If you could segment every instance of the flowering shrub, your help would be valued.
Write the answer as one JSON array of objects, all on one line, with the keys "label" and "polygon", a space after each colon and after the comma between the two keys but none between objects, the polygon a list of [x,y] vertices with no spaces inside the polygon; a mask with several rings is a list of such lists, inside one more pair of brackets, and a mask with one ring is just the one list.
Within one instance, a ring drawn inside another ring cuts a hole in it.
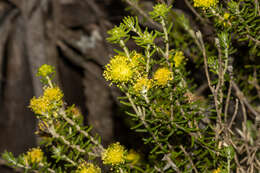
[{"label": "flowering shrub", "polygon": [[[120,25],[115,27],[108,32],[108,41],[121,47],[106,66],[103,75],[106,80],[120,89],[126,96],[120,98],[122,104],[131,107],[126,113],[133,121],[131,129],[142,134],[142,138],[148,152],[140,153],[124,147],[118,142],[112,144],[106,148],[101,145],[99,137],[90,135],[91,128],[82,124],[82,117],[75,106],[65,106],[63,99],[63,93],[52,81],[55,72],[53,67],[44,64],[37,73],[43,82],[44,94],[38,98],[32,98],[29,106],[39,119],[38,135],[42,136],[42,146],[16,158],[11,153],[5,152],[3,156],[11,166],[21,168],[27,171],[93,173],[99,173],[104,165],[110,167],[110,172],[145,172],[150,173],[154,172],[201,173],[259,172],[260,168],[259,161],[260,157],[259,144],[260,139],[259,128],[260,115],[255,108],[259,102],[259,75],[257,70],[259,66],[247,66],[251,71],[239,71],[234,63],[234,59],[247,55],[255,62],[260,53],[259,48],[260,39],[259,34],[259,4],[253,0],[240,1],[194,0],[192,7],[189,1],[185,1],[192,11],[199,10],[194,14],[208,26],[212,25],[213,39],[207,39],[199,30],[195,32],[184,15],[177,13],[164,3],[157,3],[147,18],[160,26],[155,29],[141,27],[137,17],[125,17]],[[204,71],[210,95],[206,98],[197,94],[193,75],[188,72],[187,63],[192,63]],[[131,39],[141,48],[139,52],[129,49],[126,43]],[[239,50],[240,44],[247,45],[248,51],[243,53]],[[249,76],[248,84],[240,80],[241,76]],[[102,165],[98,165],[98,160],[102,160]],[[172,17],[176,19],[172,24]],[[238,115],[240,108],[242,113]]]}]

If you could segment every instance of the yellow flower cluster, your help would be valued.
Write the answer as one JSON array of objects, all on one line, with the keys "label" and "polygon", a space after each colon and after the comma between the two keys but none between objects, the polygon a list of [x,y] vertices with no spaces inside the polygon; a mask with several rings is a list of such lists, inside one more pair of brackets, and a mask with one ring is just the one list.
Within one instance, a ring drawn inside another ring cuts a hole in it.
[{"label": "yellow flower cluster", "polygon": [[223,16],[223,18],[224,19],[220,20],[220,24],[221,22],[225,28],[226,27],[230,25],[229,21],[230,15],[230,13],[225,12]]},{"label": "yellow flower cluster", "polygon": [[121,83],[125,83],[130,82],[142,71],[144,71],[143,67],[145,66],[141,65],[141,61],[144,60],[144,57],[140,54],[134,51],[130,54],[130,58],[127,57],[122,55],[117,55],[112,58],[109,63],[105,66],[105,70],[103,74],[103,75],[107,81],[112,81],[110,82],[118,84]]},{"label": "yellow flower cluster", "polygon": [[205,9],[216,6],[216,5],[218,2],[218,0],[194,0],[194,7],[200,7]]},{"label": "yellow flower cluster", "polygon": [[49,87],[45,89],[44,92],[43,97],[45,98],[50,102],[60,102],[62,100],[63,96],[63,94],[61,90],[59,90],[61,89],[57,87],[51,88]]},{"label": "yellow flower cluster", "polygon": [[55,73],[54,67],[46,64],[42,65],[38,70],[37,75],[38,76],[46,77]]},{"label": "yellow flower cluster", "polygon": [[175,67],[178,67],[176,68],[180,67],[181,64],[184,58],[185,58],[182,51],[178,51],[178,53],[177,51],[173,59],[175,64]]},{"label": "yellow flower cluster", "polygon": [[140,161],[141,157],[139,153],[138,153],[132,149],[130,149],[130,150],[126,156],[126,160],[130,162],[134,165],[138,163]]},{"label": "yellow flower cluster", "polygon": [[226,13],[228,12],[224,13],[223,18],[225,19],[223,20],[228,20],[230,16],[230,13]]},{"label": "yellow flower cluster", "polygon": [[155,72],[153,79],[154,77],[154,80],[155,84],[159,86],[163,86],[167,85],[168,81],[172,80],[173,78],[172,73],[168,68],[164,67],[160,68]]},{"label": "yellow flower cluster", "polygon": [[29,109],[30,108],[32,109],[34,113],[38,114],[42,114],[47,113],[56,108],[61,106],[62,105],[62,101],[63,95],[62,91],[57,87],[51,88],[49,87],[45,89],[44,92],[43,96],[42,96],[38,98],[33,97],[30,101]]},{"label": "yellow flower cluster", "polygon": [[147,78],[148,77],[142,77],[138,79],[137,80],[133,87],[135,94],[136,92],[139,96],[140,93],[146,93],[152,86],[152,80]]},{"label": "yellow flower cluster", "polygon": [[215,170],[214,169],[213,173],[220,173],[221,171],[221,169],[219,168]]},{"label": "yellow flower cluster", "polygon": [[34,148],[29,151],[27,153],[24,157],[24,160],[27,165],[30,163],[40,163],[43,159],[44,155],[41,149],[39,148]]},{"label": "yellow flower cluster", "polygon": [[91,163],[89,163],[83,162],[79,167],[76,172],[77,173],[101,173],[101,169],[93,164]]},{"label": "yellow flower cluster", "polygon": [[103,74],[106,80],[109,80],[116,83],[119,82],[127,82],[131,80],[133,76],[134,73],[133,70],[130,65],[130,60],[125,56],[119,55],[115,55],[110,61],[110,63],[106,65],[105,69],[104,74]]},{"label": "yellow flower cluster", "polygon": [[102,159],[104,164],[118,165],[124,163],[125,161],[125,156],[126,152],[124,147],[117,142],[118,143],[114,143],[109,146],[102,154]]}]

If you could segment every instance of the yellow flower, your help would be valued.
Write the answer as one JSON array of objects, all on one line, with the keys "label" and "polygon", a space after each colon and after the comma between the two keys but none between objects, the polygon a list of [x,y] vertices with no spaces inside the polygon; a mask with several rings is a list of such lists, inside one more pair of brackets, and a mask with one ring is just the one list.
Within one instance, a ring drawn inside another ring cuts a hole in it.
[{"label": "yellow flower", "polygon": [[62,103],[61,102],[61,101],[64,95],[63,94],[61,90],[59,89],[61,88],[55,87],[53,88],[49,87],[45,89],[44,92],[43,97],[50,102]]},{"label": "yellow flower", "polygon": [[178,53],[177,51],[173,59],[175,64],[175,67],[179,67],[181,64],[184,58],[185,58],[182,51],[178,51]]},{"label": "yellow flower", "polygon": [[125,162],[125,154],[126,152],[123,146],[119,144],[119,142],[115,143],[114,143],[109,146],[102,154],[102,159],[104,164],[110,164],[114,166],[115,165],[121,164]]},{"label": "yellow flower", "polygon": [[27,153],[24,157],[25,162],[28,166],[29,163],[40,163],[43,159],[44,156],[42,150],[39,148],[34,148],[29,151]]},{"label": "yellow flower", "polygon": [[164,67],[162,68],[160,68],[155,72],[154,77],[155,84],[159,86],[163,86],[167,85],[168,81],[169,81],[173,79],[172,74],[172,73],[168,68]]},{"label": "yellow flower", "polygon": [[142,93],[146,93],[151,87],[152,86],[152,82],[150,78],[149,80],[147,77],[142,77],[138,79],[137,80],[133,87],[134,91],[138,94],[140,94],[140,92]]},{"label": "yellow flower", "polygon": [[40,121],[38,124],[38,126],[39,130],[40,130],[44,132],[48,129],[49,126],[48,123],[47,123],[44,121]]},{"label": "yellow flower", "polygon": [[135,165],[136,164],[140,161],[141,157],[139,153],[138,153],[132,149],[128,152],[128,153],[126,157],[126,160],[131,162],[131,163]]},{"label": "yellow flower", "polygon": [[30,107],[34,113],[39,114],[43,114],[49,112],[50,108],[48,100],[44,99],[46,98],[41,97],[37,98],[33,97],[30,101],[29,109]]},{"label": "yellow flower", "polygon": [[221,171],[221,169],[219,168],[215,170],[214,169],[213,173],[220,173]]},{"label": "yellow flower", "polygon": [[223,15],[224,20],[228,20],[230,16],[230,13],[226,13],[228,12],[224,13],[224,17]]},{"label": "yellow flower", "polygon": [[218,2],[218,0],[194,0],[194,7],[200,7],[205,9],[208,8],[216,6],[216,5]]},{"label": "yellow flower", "polygon": [[58,87],[52,88],[49,87],[45,89],[44,92],[43,96],[42,96],[38,98],[33,97],[30,101],[29,109],[30,108],[32,109],[34,113],[39,114],[43,114],[48,113],[52,110],[62,105],[63,92],[62,94],[62,92]]},{"label": "yellow flower", "polygon": [[83,162],[79,167],[76,172],[77,173],[101,173],[101,169],[93,164],[91,163],[89,163]]},{"label": "yellow flower", "polygon": [[43,65],[38,69],[37,76],[48,77],[46,76],[51,75],[55,73],[54,67],[46,64]]},{"label": "yellow flower", "polygon": [[226,13],[228,12],[224,13],[223,18],[224,19],[219,20],[221,24],[222,23],[224,27],[226,27],[232,24],[229,22],[230,14],[231,13]]},{"label": "yellow flower", "polygon": [[128,82],[132,79],[134,72],[133,74],[133,70],[130,65],[130,61],[127,57],[120,55],[115,55],[110,61],[110,63],[106,65],[105,69],[104,74],[103,74],[106,80],[109,80],[116,83],[119,82],[123,82],[121,83]]}]

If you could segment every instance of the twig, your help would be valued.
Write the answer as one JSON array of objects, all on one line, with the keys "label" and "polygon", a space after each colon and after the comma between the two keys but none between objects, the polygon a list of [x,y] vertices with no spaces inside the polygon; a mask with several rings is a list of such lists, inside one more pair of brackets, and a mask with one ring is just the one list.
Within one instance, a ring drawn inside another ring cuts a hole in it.
[{"label": "twig", "polygon": [[146,13],[147,12],[145,12],[136,4],[130,0],[126,0],[127,3],[131,6],[139,13],[144,17],[148,20],[147,21],[153,25],[160,30],[163,30],[162,26],[152,20]]},{"label": "twig", "polygon": [[242,100],[240,100],[240,102],[242,109],[243,119],[242,128],[244,136],[245,140],[244,138],[245,142],[244,145],[245,145],[247,153],[247,157],[248,155],[249,157],[250,153],[248,145],[248,137],[247,133],[248,135],[248,130],[246,125],[247,123],[247,116],[245,106]]},{"label": "twig", "polygon": [[255,111],[253,107],[252,107],[247,99],[241,91],[238,86],[234,81],[231,81],[232,87],[235,89],[237,97],[241,100],[242,100],[245,105],[250,111],[254,116],[253,117],[250,113],[249,115],[253,118],[259,117],[260,116],[258,112]]},{"label": "twig", "polygon": [[259,99],[260,97],[260,85],[258,84],[257,75],[256,68],[254,68],[253,79],[254,80],[249,80],[249,83],[254,86],[257,92]]},{"label": "twig", "polygon": [[[129,93],[126,93],[126,95],[129,101],[135,112],[139,117],[141,121],[152,137],[153,139],[160,148],[161,149],[164,151],[165,150],[164,148],[157,138],[154,134],[154,133],[149,130],[150,129],[151,129],[145,120],[145,111],[142,112],[141,108],[140,107],[136,107],[136,106],[133,101]],[[181,173],[180,171],[173,162],[169,156],[165,154],[164,156],[166,160],[169,164],[177,173]]]},{"label": "twig", "polygon": [[258,0],[255,0],[255,4],[256,12],[257,10],[259,17],[260,15],[259,4]]},{"label": "twig", "polygon": [[71,125],[76,128],[78,132],[79,132],[89,139],[90,139],[91,142],[97,146],[98,146],[102,153],[103,150],[104,152],[104,147],[96,140],[90,135],[85,131],[81,129],[81,127],[73,121],[73,120],[66,116],[65,112],[64,111],[60,111],[61,116]]},{"label": "twig", "polygon": [[199,31],[197,32],[196,33],[195,40],[197,40],[199,47],[201,50],[203,55],[204,61],[204,69],[206,74],[207,82],[208,80],[208,85],[210,89],[213,94],[215,93],[215,89],[212,86],[210,77],[208,69],[207,58],[205,46],[203,41],[201,32]]},{"label": "twig", "polygon": [[[25,166],[21,164],[13,163],[11,163],[19,168],[10,167],[11,166],[9,166],[7,161],[2,159],[1,157],[0,160],[0,166],[4,165],[5,166],[9,167],[14,170],[15,172],[22,173],[24,172],[24,169],[33,169],[29,166]],[[55,172],[53,169],[49,168],[47,168],[48,171],[52,173],[56,173]],[[40,168],[41,167],[43,167],[45,166],[41,163],[39,163]],[[39,173],[39,171],[35,170],[31,170],[35,173]]]},{"label": "twig", "polygon": [[229,82],[229,85],[227,97],[225,106],[224,115],[224,122],[227,123],[227,114],[230,101],[231,92],[232,88],[231,82]]},{"label": "twig", "polygon": [[184,147],[181,145],[180,146],[181,150],[183,151],[186,156],[186,158],[187,156],[189,160],[192,166],[192,167],[196,173],[198,173],[198,171],[195,166],[190,156],[186,151]]},{"label": "twig", "polygon": [[[70,163],[74,166],[75,166],[78,164],[76,163],[68,157],[65,155],[61,155],[61,159],[62,159]],[[54,146],[52,146],[52,147],[54,151],[58,149]]]},{"label": "twig", "polygon": [[170,6],[173,2],[173,0],[167,0],[167,5]]},{"label": "twig", "polygon": [[[7,166],[9,168],[13,169],[14,171],[19,173],[23,173],[24,171],[22,168],[22,164],[21,167],[17,168],[16,168],[9,166],[7,161],[1,158],[0,159],[0,166]],[[18,164],[17,166],[19,166]]]},{"label": "twig", "polygon": [[195,16],[199,18],[199,21],[200,19],[202,23],[205,24],[207,23],[207,21],[199,15],[195,9],[193,7],[188,0],[184,0],[185,3],[188,7],[195,15]]},{"label": "twig", "polygon": [[165,51],[164,56],[168,65],[171,70],[172,71],[171,67],[172,68],[169,61],[169,40],[168,33],[165,21],[162,16],[161,18],[161,23],[163,28],[165,43]]},{"label": "twig", "polygon": [[234,120],[237,114],[238,108],[238,99],[236,99],[235,110],[233,114],[232,118],[228,126],[228,128],[229,130],[232,126]]},{"label": "twig", "polygon": [[70,148],[75,149],[80,152],[83,153],[85,153],[85,150],[83,149],[78,145],[71,144],[70,142],[66,140],[64,136],[59,135],[55,130],[53,126],[52,126],[48,128],[48,130],[53,137],[59,139],[65,144],[70,147]]}]

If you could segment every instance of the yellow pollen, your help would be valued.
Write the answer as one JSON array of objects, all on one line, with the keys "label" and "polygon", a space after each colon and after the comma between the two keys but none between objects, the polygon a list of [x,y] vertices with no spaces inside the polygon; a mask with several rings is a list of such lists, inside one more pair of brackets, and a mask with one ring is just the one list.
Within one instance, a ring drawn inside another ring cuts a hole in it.
[{"label": "yellow pollen", "polygon": [[146,77],[142,77],[138,79],[137,80],[137,81],[134,85],[133,87],[134,91],[138,94],[140,94],[141,91],[141,93],[145,93],[151,88],[152,84],[152,81]]},{"label": "yellow pollen", "polygon": [[178,53],[177,51],[173,59],[175,64],[175,68],[176,66],[178,68],[181,64],[184,58],[185,58],[182,51],[178,51]]},{"label": "yellow pollen", "polygon": [[79,167],[76,172],[77,173],[101,173],[101,169],[93,164],[91,163],[89,163],[83,162]]},{"label": "yellow pollen", "polygon": [[29,151],[27,153],[24,157],[25,163],[28,164],[31,162],[32,163],[40,163],[43,159],[44,156],[42,150],[39,148],[34,148]]},{"label": "yellow pollen", "polygon": [[105,69],[104,74],[103,74],[106,80],[109,80],[115,83],[120,82],[127,82],[131,80],[133,76],[133,71],[130,65],[130,62],[128,58],[124,56],[119,55],[115,55],[110,61],[110,63],[106,65]]},{"label": "yellow pollen", "polygon": [[114,143],[109,146],[102,154],[102,159],[104,164],[118,165],[124,163],[125,161],[125,154],[126,152],[123,146],[119,144],[119,142],[115,143]]},{"label": "yellow pollen", "polygon": [[218,0],[194,0],[194,7],[200,7],[204,9],[205,9],[216,6],[216,5],[218,2]]},{"label": "yellow pollen", "polygon": [[167,85],[168,81],[169,81],[173,79],[172,74],[172,73],[168,68],[164,67],[162,68],[160,68],[155,72],[154,77],[155,84],[159,86],[163,86]]}]

